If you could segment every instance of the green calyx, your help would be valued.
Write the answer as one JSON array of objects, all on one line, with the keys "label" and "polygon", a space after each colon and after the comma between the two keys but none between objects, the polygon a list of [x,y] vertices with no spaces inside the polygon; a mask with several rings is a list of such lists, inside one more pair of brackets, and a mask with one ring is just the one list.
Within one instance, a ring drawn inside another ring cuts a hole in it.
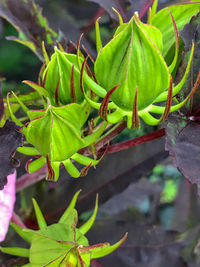
[{"label": "green calyx", "polygon": [[84,100],[84,96],[82,91],[87,89],[84,82],[80,86],[80,74],[79,65],[83,63],[84,60],[82,56],[79,56],[61,51],[55,47],[55,51],[50,60],[49,59],[43,43],[43,51],[46,62],[42,66],[39,75],[38,79],[38,83],[26,80],[22,81],[38,92],[41,97],[42,97],[53,106],[61,106],[73,103],[81,104]]},{"label": "green calyx", "polygon": [[85,267],[89,267],[92,259],[103,257],[111,253],[119,247],[127,239],[127,234],[118,242],[113,245],[106,243],[102,243],[94,245],[89,245],[88,239],[85,236],[94,223],[96,217],[98,206],[98,198],[96,199],[96,203],[94,211],[92,215],[87,222],[86,222],[79,228],[77,228],[77,220],[78,222],[77,211],[74,209],[80,190],[74,196],[70,204],[57,223],[48,226],[40,209],[36,201],[33,199],[34,207],[37,221],[40,229],[36,231],[35,230],[23,229],[13,223],[10,224],[18,234],[26,241],[30,244],[30,248],[26,249],[22,248],[0,247],[1,251],[8,254],[25,257],[29,258],[29,263],[25,266],[35,267],[48,266],[57,267],[55,266]]},{"label": "green calyx", "polygon": [[110,89],[119,84],[119,86],[112,95],[111,99],[115,105],[124,110],[128,111],[132,111],[134,98],[137,86],[138,88],[138,110],[146,109],[159,95],[169,87],[170,75],[166,64],[159,50],[162,50],[162,36],[159,30],[152,26],[143,24],[139,19],[137,13],[134,16],[122,31],[118,34],[99,52],[94,68],[97,80],[102,87],[108,92]]},{"label": "green calyx", "polygon": [[[128,128],[138,128],[140,124],[139,117],[143,119],[148,125],[156,125],[164,121],[167,117],[169,113],[175,111],[183,106],[192,96],[197,89],[199,82],[199,74],[196,82],[193,88],[187,97],[180,103],[173,105],[173,99],[183,87],[190,69],[194,51],[194,44],[193,42],[190,56],[186,70],[179,84],[175,85],[172,77],[175,77],[178,67],[183,49],[180,41],[179,32],[200,9],[200,1],[179,4],[168,7],[156,13],[157,5],[158,1],[154,1],[153,7],[149,11],[148,24],[142,23],[136,12],[128,23],[123,23],[122,18],[118,12],[120,24],[110,42],[104,47],[102,47],[99,26],[99,21],[96,22],[96,38],[98,55],[94,65],[94,71],[96,80],[90,78],[84,69],[82,77],[84,81],[87,85],[95,94],[104,99],[100,104],[86,94],[84,95],[87,100],[94,108],[99,109],[99,113],[104,119],[110,123],[116,123],[123,119],[126,119]],[[161,114],[160,119],[153,117],[152,113]],[[155,104],[159,102],[165,102],[158,106]],[[183,11],[186,11],[183,16],[181,15]],[[171,22],[166,24],[166,19]]]},{"label": "green calyx", "polygon": [[[71,103],[80,103],[85,99],[81,91],[80,82],[80,69],[79,71],[77,56],[75,55],[66,53],[59,50],[55,47],[55,52],[52,56],[46,68],[43,73],[42,78],[44,85],[44,87],[48,92],[50,96],[50,102],[55,105],[65,105]],[[83,62],[83,58],[79,58],[80,62]]]},{"label": "green calyx", "polygon": [[[81,126],[79,119],[79,115],[82,111],[81,106],[74,103],[66,106],[58,107],[49,106],[46,110],[31,111],[27,112],[31,120],[27,127],[25,135],[28,142],[33,145],[39,151],[41,155],[45,157],[48,155],[50,161],[62,161],[72,156],[78,150],[84,146],[84,142],[81,136]],[[71,145],[73,141],[73,146]]]},{"label": "green calyx", "polygon": [[[9,102],[9,98],[7,98],[8,106],[12,119],[21,127],[21,131],[25,135],[26,139],[33,147],[27,146],[21,147],[17,150],[21,153],[37,157],[38,158],[32,161],[28,161],[27,168],[30,173],[32,173],[36,171],[46,164],[48,169],[47,178],[48,180],[57,181],[59,175],[60,165],[63,164],[65,168],[71,176],[76,178],[80,176],[85,176],[90,167],[98,164],[101,158],[98,160],[94,155],[94,159],[77,153],[80,149],[92,146],[97,142],[99,138],[103,133],[108,123],[104,122],[99,125],[95,125],[95,129],[91,128],[91,132],[86,135],[83,134],[82,129],[90,114],[91,106],[85,101],[80,104],[74,103],[58,107],[53,106],[49,104],[47,107],[41,110],[29,110],[15,94],[13,94],[16,100],[20,105],[31,121],[23,125],[15,116]],[[85,166],[80,172],[74,165],[72,161],[76,161]]]}]

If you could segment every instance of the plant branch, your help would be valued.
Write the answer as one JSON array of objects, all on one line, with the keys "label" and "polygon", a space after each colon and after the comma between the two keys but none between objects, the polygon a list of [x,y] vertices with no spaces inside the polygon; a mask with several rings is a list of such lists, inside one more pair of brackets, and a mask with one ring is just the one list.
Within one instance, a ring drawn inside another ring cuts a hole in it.
[{"label": "plant branch", "polygon": [[35,172],[30,174],[28,173],[23,175],[19,178],[17,179],[16,184],[16,192],[18,192],[31,185],[41,180],[46,176],[47,171],[47,167],[46,165],[42,167],[42,168]]},{"label": "plant branch", "polygon": [[114,127],[110,130],[103,136],[100,139],[96,144],[95,146],[97,151],[103,147],[104,145],[108,143],[112,140],[119,134],[127,127],[126,125],[126,121],[123,121],[123,122]]},{"label": "plant branch", "polygon": [[[151,133],[147,134],[140,137],[135,138],[130,140],[121,142],[110,146],[109,148],[108,146],[107,152],[108,154],[118,152],[122,150],[128,149],[128,148],[139,145],[140,144],[154,140],[161,137],[165,135],[165,129],[163,128]],[[103,154],[105,150],[101,145],[101,147],[98,153]]]},{"label": "plant branch", "polygon": [[147,4],[146,2],[148,1],[144,1],[143,7],[141,11],[140,12],[139,17],[140,19],[143,18],[143,17],[147,11],[152,5],[154,1],[155,0],[150,0]]}]

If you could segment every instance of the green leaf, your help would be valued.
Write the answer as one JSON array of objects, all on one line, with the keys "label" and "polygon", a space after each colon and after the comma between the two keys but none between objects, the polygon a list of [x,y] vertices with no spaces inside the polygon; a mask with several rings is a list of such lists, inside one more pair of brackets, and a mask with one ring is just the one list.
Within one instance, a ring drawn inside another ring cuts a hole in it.
[{"label": "green leaf", "polygon": [[154,0],[152,7],[152,11],[151,15],[154,16],[156,13],[157,12],[158,0]]},{"label": "green leaf", "polygon": [[[75,264],[71,266],[76,266],[75,262],[76,263],[78,259],[77,255],[74,250],[77,249],[77,246],[80,245],[88,246],[88,241],[77,229],[75,233],[70,221],[69,225],[66,221],[65,224],[61,223],[51,225],[38,231],[30,231],[35,233],[34,234],[33,240],[30,251],[30,263],[37,265],[42,266],[52,261],[52,263],[56,264],[65,258],[65,262],[69,262]],[[75,238],[77,238],[78,243],[77,244]],[[54,266],[59,266],[57,265],[51,265]]]},{"label": "green leaf", "polygon": [[96,218],[98,207],[98,196],[97,194],[96,199],[95,208],[93,213],[92,215],[87,222],[82,225],[79,229],[81,233],[85,235],[90,229],[92,226]]},{"label": "green leaf", "polygon": [[90,254],[91,252],[91,259],[93,259],[103,257],[111,253],[117,249],[118,247],[124,243],[127,237],[127,234],[125,234],[123,238],[119,241],[113,245],[111,245],[108,243],[99,244],[91,246],[92,247],[88,250]]},{"label": "green leaf", "polygon": [[77,200],[78,197],[81,191],[82,190],[80,190],[76,192],[71,201],[68,207],[62,215],[60,219],[59,218],[59,223],[64,223],[67,219],[68,221],[69,214],[70,216],[70,211],[75,208],[75,207]]},{"label": "green leaf", "polygon": [[49,95],[48,91],[47,91],[41,86],[31,81],[24,80],[23,83],[27,84],[28,85],[34,89],[42,96],[49,97]]},{"label": "green leaf", "polygon": [[[23,95],[20,94],[18,97],[22,102],[32,102],[33,100],[37,100],[41,98],[39,94],[37,93],[39,92],[30,92],[30,93]],[[9,100],[11,103],[16,102],[16,98],[14,97],[9,97]]]},{"label": "green leaf", "polygon": [[10,222],[10,224],[14,230],[18,233],[19,236],[29,243],[31,243],[32,239],[32,234],[24,232],[23,229],[16,224],[12,222]]},{"label": "green leaf", "polygon": [[31,173],[32,173],[38,170],[43,166],[44,166],[46,162],[46,158],[42,157],[39,158],[33,161],[28,164],[28,172]]},{"label": "green leaf", "polygon": [[28,111],[28,108],[24,105],[20,98],[12,91],[12,93],[16,100],[19,104],[25,113],[29,112]]},{"label": "green leaf", "polygon": [[72,104],[57,108],[52,108],[52,113],[53,115],[51,129],[51,145],[50,158],[54,161],[61,161],[67,159],[75,153],[84,146],[84,141],[81,137],[81,127],[79,119],[79,114],[82,112],[78,104]]},{"label": "green leaf", "polygon": [[200,1],[199,1],[195,3],[191,2],[185,3],[182,3],[170,6],[161,10],[153,16],[152,20],[152,24],[160,30],[162,34],[163,38],[163,43],[164,47],[163,50],[163,54],[166,55],[167,51],[168,51],[175,41],[175,38],[173,25],[172,20],[168,11],[168,9],[169,9],[173,16],[177,26],[178,31],[182,30],[187,23],[189,23],[190,19],[200,11]]},{"label": "green leaf", "polygon": [[101,35],[100,34],[99,21],[99,17],[96,21],[95,26],[96,40],[96,48],[98,54],[99,52],[102,48]]},{"label": "green leaf", "polygon": [[26,138],[28,142],[34,146],[40,153],[44,157],[49,156],[50,161],[64,161],[75,153],[84,146],[84,141],[81,137],[81,131],[80,118],[79,114],[81,114],[82,110],[80,105],[74,103],[66,106],[59,107],[55,107],[49,106],[48,110],[42,111],[33,111],[27,114],[33,119],[29,124],[27,128],[26,134]]},{"label": "green leaf", "polygon": [[34,207],[35,212],[38,225],[40,229],[45,228],[47,225],[43,215],[41,211],[39,206],[34,198],[32,198],[32,200]]},{"label": "green leaf", "polygon": [[71,209],[67,210],[68,212],[66,213],[66,210],[63,215],[65,215],[61,217],[58,223],[64,224],[71,228],[71,229],[75,229],[77,223],[78,217],[77,211],[73,208],[71,206]]},{"label": "green leaf", "polygon": [[[33,237],[33,241],[30,250],[30,255],[29,259],[31,264],[34,266],[43,266],[47,264],[51,261],[55,260],[59,257],[64,256],[60,259],[62,260],[62,259],[67,252],[73,247],[73,244],[65,243],[61,243],[51,239],[49,239],[43,236],[36,235]],[[55,266],[60,266],[58,265],[52,265]]]},{"label": "green leaf", "polygon": [[80,173],[79,171],[74,165],[71,161],[71,159],[66,159],[68,160],[65,160],[62,162],[64,165],[67,171],[72,177],[76,178],[80,177]]},{"label": "green leaf", "polygon": [[0,249],[3,253],[10,254],[16,256],[25,257],[29,257],[29,249],[14,247],[0,247]]},{"label": "green leaf", "polygon": [[19,152],[26,155],[31,155],[31,156],[35,155],[39,155],[40,153],[33,147],[27,147],[23,146],[25,147],[20,147],[16,150]]}]

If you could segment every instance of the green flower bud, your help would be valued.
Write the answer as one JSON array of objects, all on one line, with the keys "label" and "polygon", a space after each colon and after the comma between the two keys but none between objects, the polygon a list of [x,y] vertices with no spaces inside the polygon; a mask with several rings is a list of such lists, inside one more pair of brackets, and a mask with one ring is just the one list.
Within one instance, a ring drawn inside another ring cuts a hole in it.
[{"label": "green flower bud", "polygon": [[[31,173],[41,168],[46,162],[48,167],[47,180],[58,181],[60,164],[64,165],[66,169],[72,177],[77,177],[86,175],[87,171],[90,167],[98,164],[101,158],[98,160],[87,157],[78,153],[80,149],[93,145],[103,133],[108,123],[104,121],[101,125],[97,125],[96,129],[91,133],[84,137],[82,133],[82,128],[89,116],[91,108],[89,104],[85,101],[81,104],[74,103],[59,107],[55,107],[49,104],[46,109],[38,110],[28,110],[15,94],[16,99],[27,114],[30,120],[28,124],[23,125],[15,116],[13,113],[8,100],[8,106],[13,119],[18,125],[22,126],[21,129],[27,140],[33,147],[27,146],[21,147],[17,150],[25,155],[37,156],[36,160],[28,162],[27,167],[28,171]],[[71,160],[76,161],[85,166],[81,172],[74,166]]]},{"label": "green flower bud", "polygon": [[[55,48],[55,52],[52,56],[43,74],[43,87],[48,91],[51,104],[54,105],[64,105],[72,103],[80,103],[85,99],[81,91],[80,84],[80,73],[77,58],[77,56],[73,54],[69,54],[61,51]],[[80,62],[84,62],[83,61],[80,57]]]},{"label": "green flower bud", "polygon": [[[175,42],[174,58],[168,66],[163,56],[163,36],[166,37],[159,29],[152,25],[142,23],[136,12],[128,24],[121,24],[116,31],[115,35],[105,47],[102,47],[100,42],[98,20],[96,25],[97,37],[97,47],[98,55],[94,67],[95,75],[97,82],[93,80],[87,75],[86,71],[83,71],[83,79],[91,90],[100,97],[104,98],[101,104],[95,102],[85,94],[86,99],[93,107],[98,108],[101,116],[110,123],[116,123],[125,117],[127,118],[127,126],[130,128],[139,128],[139,116],[148,124],[155,125],[161,122],[167,117],[169,113],[178,109],[188,101],[194,93],[197,88],[200,81],[200,73],[194,87],[186,99],[180,103],[173,106],[172,99],[181,89],[185,82],[191,65],[194,49],[194,42],[193,44],[187,68],[183,77],[179,84],[175,86],[171,73],[173,72],[178,61],[179,49],[179,39],[177,26],[171,11],[167,9],[168,14],[171,19]],[[149,113],[156,113],[162,115],[160,119],[155,118]],[[166,101],[165,106],[156,106],[154,103]],[[109,112],[107,114],[107,109],[115,110],[113,113]],[[82,69],[84,69],[84,61]]]},{"label": "green flower bud", "polygon": [[116,35],[99,53],[94,66],[95,73],[98,83],[108,92],[110,89],[119,84],[119,86],[113,93],[110,100],[120,108],[127,111],[132,111],[134,98],[137,86],[138,88],[138,101],[137,99],[138,110],[142,110],[149,106],[162,92],[168,89],[170,80],[170,74],[167,66],[161,54],[163,44],[162,41],[162,36],[159,30],[155,27],[143,24],[139,19],[137,14],[137,12],[123,30]]},{"label": "green flower bud", "polygon": [[108,243],[101,243],[93,245],[89,245],[89,242],[85,235],[91,228],[95,220],[98,207],[98,198],[96,198],[96,203],[94,211],[92,215],[87,222],[84,223],[81,227],[77,228],[77,223],[78,219],[77,212],[74,207],[75,207],[76,201],[80,191],[78,191],[74,196],[70,204],[56,224],[48,225],[47,224],[43,215],[36,201],[33,199],[34,208],[38,225],[40,229],[36,231],[28,229],[23,229],[13,223],[10,224],[20,236],[26,241],[30,243],[30,248],[28,249],[20,248],[0,247],[1,251],[8,254],[25,257],[29,258],[29,266],[52,266],[89,267],[92,259],[103,257],[111,253],[124,243],[127,237],[126,233],[123,238],[116,243],[112,245]]}]

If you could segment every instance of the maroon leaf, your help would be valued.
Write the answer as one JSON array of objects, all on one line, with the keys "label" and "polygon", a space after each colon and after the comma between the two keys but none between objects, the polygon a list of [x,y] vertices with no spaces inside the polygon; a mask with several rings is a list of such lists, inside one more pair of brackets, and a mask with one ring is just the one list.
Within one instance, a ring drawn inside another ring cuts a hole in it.
[{"label": "maroon leaf", "polygon": [[14,26],[19,33],[19,37],[13,36],[9,37],[10,40],[18,41],[18,42],[22,43],[30,48],[41,60],[43,59],[42,46],[42,41],[44,41],[46,45],[52,45],[57,37],[57,33],[52,30],[48,25],[48,23],[44,17],[42,16],[41,9],[33,0],[17,0],[19,1],[11,0],[7,0],[5,1],[1,1],[0,6],[0,16],[5,19]]},{"label": "maroon leaf", "polygon": [[2,190],[7,183],[7,177],[10,173],[11,175],[19,165],[19,162],[13,157],[16,150],[18,146],[23,146],[23,135],[18,130],[18,128],[14,122],[10,121],[6,121],[4,127],[0,128],[0,190]]},{"label": "maroon leaf", "polygon": [[[180,115],[174,115],[169,118],[167,122],[166,131],[166,150],[168,150],[173,159],[175,165],[183,175],[185,177],[192,183],[199,184],[200,182],[200,159],[199,155],[200,151],[200,141],[199,137],[200,131],[200,126],[199,122],[200,114],[200,107],[199,102],[200,98],[199,89],[197,91],[194,95],[192,101],[186,105],[181,109],[181,114],[184,114],[184,117]],[[196,44],[200,41],[199,38],[199,15],[192,18],[189,24],[187,24],[181,32],[180,35],[183,40],[186,53],[190,53],[191,48],[192,40],[194,40]],[[184,99],[195,83],[196,78],[199,74],[199,46],[195,45],[195,50],[194,54],[192,70],[185,84],[178,97],[180,100]],[[182,77],[186,67],[189,58],[185,56],[179,69],[178,74],[176,78],[178,81]]]},{"label": "maroon leaf", "polygon": [[116,0],[109,0],[111,1],[103,0],[88,0],[86,1],[94,2],[98,4],[106,10],[112,19],[117,20],[118,18],[117,14],[114,12],[112,8],[115,8],[121,15],[123,19],[123,20],[127,21],[127,20],[124,8],[125,8],[126,4],[125,6],[124,2],[122,6],[122,2],[124,1]]},{"label": "maroon leaf", "polygon": [[139,11],[140,13],[140,17],[143,17],[144,15],[152,4],[153,2],[153,0],[125,0],[127,1],[119,0],[109,0],[111,1],[103,0],[88,0],[86,1],[94,2],[98,4],[107,11],[110,16],[113,20],[118,20],[118,16],[117,15],[113,10],[114,7],[120,14],[125,22],[127,22],[133,15],[135,11]]},{"label": "maroon leaf", "polygon": [[[190,22],[190,23],[186,25],[182,31],[181,30],[180,35],[183,41],[185,50],[186,51],[186,55],[190,53],[191,48],[192,44],[192,40],[194,41],[195,45],[193,60],[190,77],[186,82],[183,88],[180,93],[180,97],[183,99],[186,96],[193,86],[197,77],[198,73],[200,69],[200,58],[199,56],[200,52],[200,48],[199,44],[200,40],[200,29],[199,25],[200,17],[200,12],[198,15],[193,17]],[[198,93],[199,94],[196,93],[193,98],[192,105],[192,110],[196,109],[199,107],[200,99],[200,94]],[[187,65],[188,59],[187,55],[182,62],[182,64],[179,70],[180,77],[184,75],[183,74]]]},{"label": "maroon leaf", "polygon": [[168,150],[173,159],[175,165],[183,175],[184,177],[188,179],[191,183],[200,184],[200,138],[199,139],[200,133],[200,124],[192,121],[186,123],[186,121],[179,117],[174,116],[168,121],[166,129],[166,150]]}]

